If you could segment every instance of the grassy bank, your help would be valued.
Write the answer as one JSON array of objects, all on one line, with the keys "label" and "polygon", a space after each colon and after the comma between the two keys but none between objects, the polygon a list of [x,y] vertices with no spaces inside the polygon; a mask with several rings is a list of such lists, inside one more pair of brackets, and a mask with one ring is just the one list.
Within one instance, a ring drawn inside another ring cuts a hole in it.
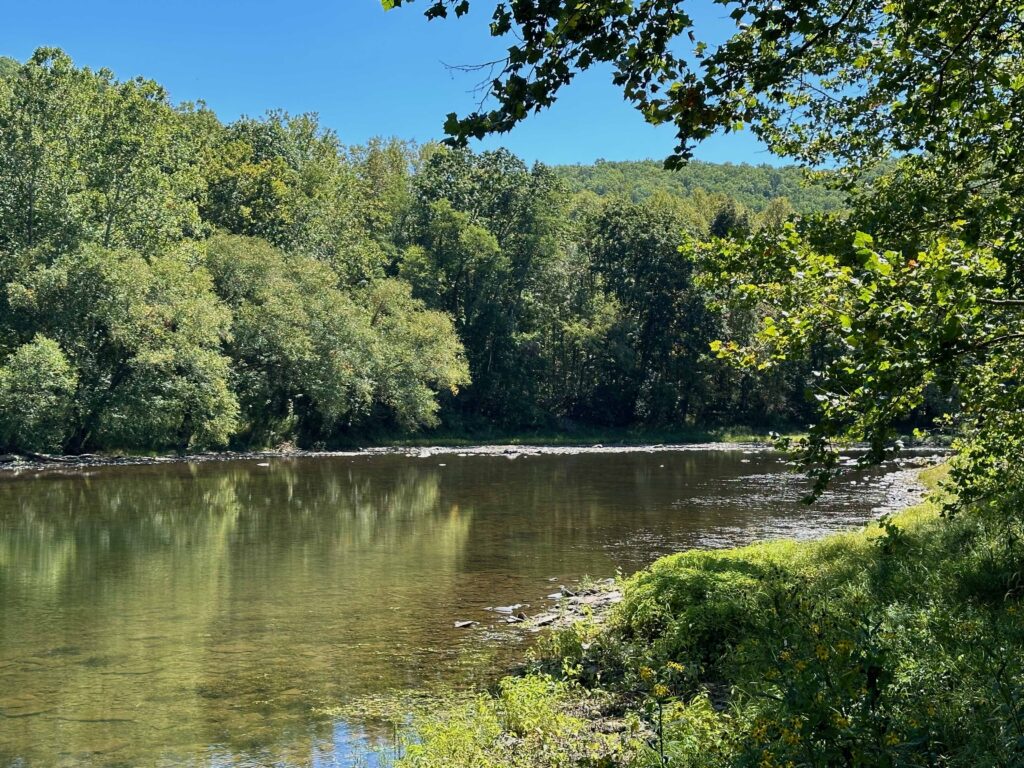
[{"label": "grassy bank", "polygon": [[[1023,548],[1019,515],[976,510],[948,521],[931,501],[861,530],[812,542],[775,541],[732,550],[687,552],[663,558],[625,583],[625,598],[601,630],[585,625],[552,636],[524,676],[505,679],[497,690],[419,717],[400,765],[404,768],[475,766],[932,766],[1012,766],[1024,762],[1024,626],[1020,614]],[[945,472],[942,468],[927,470],[924,478],[934,489]]]}]

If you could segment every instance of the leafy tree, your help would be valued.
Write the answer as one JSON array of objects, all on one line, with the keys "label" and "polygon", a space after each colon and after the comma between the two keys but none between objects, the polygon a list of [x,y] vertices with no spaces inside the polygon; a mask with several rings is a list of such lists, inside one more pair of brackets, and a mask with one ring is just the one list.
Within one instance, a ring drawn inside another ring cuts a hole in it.
[{"label": "leafy tree", "polygon": [[235,382],[246,424],[245,433],[257,444],[273,443],[299,436],[322,440],[336,425],[353,422],[371,406],[373,391],[370,329],[353,301],[334,287],[338,279],[329,266],[309,257],[287,256],[266,242],[254,238],[216,237],[207,245],[207,262],[218,292],[233,310],[232,337],[227,349],[233,361]]},{"label": "leafy tree", "polygon": [[451,322],[445,316],[425,311],[404,286],[390,281],[375,283],[352,296],[338,288],[339,276],[326,264],[307,256],[287,255],[266,242],[252,238],[218,236],[207,245],[207,262],[218,292],[233,311],[232,337],[228,347],[245,422],[244,436],[259,445],[295,438],[317,442],[329,440],[340,432],[363,426],[374,416],[386,417],[406,429],[435,423],[437,389],[453,391],[467,381],[466,368]]},{"label": "leafy tree", "polygon": [[420,244],[411,246],[403,256],[400,274],[413,285],[419,295],[427,297],[431,304],[445,311],[454,318],[462,334],[472,333],[471,329],[481,321],[481,315],[490,310],[496,297],[493,293],[495,276],[507,272],[507,260],[503,258],[496,238],[486,228],[473,223],[468,214],[455,210],[446,198],[429,203],[422,213],[418,239]]},{"label": "leafy tree", "polygon": [[627,424],[636,419],[661,423],[686,422],[696,390],[697,358],[704,354],[711,339],[702,300],[691,291],[691,263],[679,253],[678,244],[683,232],[683,220],[671,198],[659,197],[640,205],[612,200],[598,216],[590,243],[593,266],[621,307],[620,318],[611,338],[618,338],[619,359],[600,373],[605,411],[620,411],[615,421]]},{"label": "leafy tree", "polygon": [[45,246],[59,252],[71,247],[81,239],[81,221],[76,215],[74,195],[82,186],[74,158],[86,143],[84,121],[78,118],[87,114],[89,72],[74,69],[69,58],[56,51],[41,49],[29,62],[0,82],[0,221],[0,245],[5,253]]},{"label": "leafy tree", "polygon": [[16,60],[9,57],[0,56],[0,79],[4,79],[12,76],[16,72],[20,65]]},{"label": "leafy tree", "polygon": [[530,338],[546,309],[532,302],[541,289],[539,281],[562,245],[560,212],[565,206],[558,182],[550,171],[541,165],[531,169],[505,150],[478,154],[436,147],[424,160],[413,182],[416,195],[413,224],[413,248],[406,255],[402,272],[429,306],[452,313],[467,350],[473,383],[463,399],[464,407],[500,423],[522,425],[540,417],[536,410],[539,356]]},{"label": "leafy tree", "polygon": [[70,434],[73,412],[73,399],[77,386],[77,374],[56,342],[38,334],[33,340],[17,348],[0,367],[0,442],[11,448],[41,451],[59,450]]},{"label": "leafy tree", "polygon": [[539,406],[557,426],[568,427],[579,422],[606,425],[615,421],[615,415],[607,411],[598,394],[603,373],[619,355],[620,349],[610,338],[621,321],[621,306],[606,289],[601,276],[594,268],[592,249],[586,246],[605,203],[593,194],[584,193],[574,197],[567,212],[562,245],[551,260],[545,262],[532,297],[539,309],[537,326],[527,338],[534,345],[540,358],[537,393]]},{"label": "leafy tree", "polygon": [[787,197],[779,197],[772,200],[757,216],[754,223],[755,229],[762,229],[779,230],[789,221],[795,218],[796,212],[795,208]]},{"label": "leafy tree", "polygon": [[71,251],[86,242],[153,253],[197,231],[200,222],[194,201],[198,181],[186,136],[178,132],[179,116],[158,84],[140,79],[117,84],[107,70],[76,69],[66,55],[55,49],[39,49],[29,61],[0,83],[0,220],[3,224],[0,245],[6,252],[36,251],[50,254]]},{"label": "leafy tree", "polygon": [[[954,155],[971,145],[972,153],[1005,163],[1012,158],[997,149],[1012,146],[1022,127],[1011,119],[1019,105],[1020,36],[1021,8],[1016,0],[999,0],[970,7],[954,1],[868,3],[830,0],[725,2],[737,31],[719,45],[709,46],[697,38],[701,31],[681,0],[646,0],[637,4],[603,0],[588,4],[496,3],[490,33],[497,38],[515,33],[503,67],[489,88],[496,107],[461,118],[450,115],[446,128],[455,141],[511,129],[531,113],[549,106],[577,73],[603,62],[613,65],[613,80],[650,123],[672,122],[678,129],[677,161],[688,157],[694,143],[718,130],[736,130],[748,125],[779,153],[814,162],[833,155],[861,162],[917,148]],[[429,19],[470,11],[469,0],[431,0],[425,13]],[[403,5],[402,0],[381,0],[385,9]]]},{"label": "leafy tree", "polygon": [[204,216],[214,224],[232,233],[263,238],[280,248],[301,252],[330,264],[351,283],[381,276],[388,255],[368,231],[374,205],[355,166],[348,162],[335,133],[321,129],[315,115],[293,117],[281,112],[270,112],[265,120],[242,119],[227,128],[211,170]]},{"label": "leafy tree", "polygon": [[362,202],[362,224],[386,255],[391,265],[399,260],[399,245],[407,239],[407,230],[414,200],[413,191],[413,175],[420,159],[421,150],[412,144],[394,139],[388,140],[374,139],[364,146],[348,147],[346,160],[351,163],[358,179],[359,197]]},{"label": "leafy tree", "polygon": [[359,298],[370,313],[370,324],[375,336],[374,360],[375,380],[374,400],[385,410],[383,417],[405,431],[438,424],[438,393],[457,395],[461,387],[469,383],[469,371],[463,349],[449,316],[440,312],[425,310],[423,302],[413,299],[411,285],[397,280],[383,280],[371,284]]},{"label": "leafy tree", "polygon": [[192,148],[180,131],[180,115],[170,106],[165,90],[155,82],[138,79],[122,83],[113,83],[109,72],[99,72],[93,80],[100,93],[89,115],[90,127],[84,149],[88,154],[79,160],[85,176],[85,187],[81,193],[82,212],[89,226],[89,239],[107,248],[128,247],[144,252],[153,252],[198,231],[200,223],[194,200],[200,182],[190,159]]},{"label": "leafy tree", "polygon": [[50,265],[36,267],[7,288],[17,326],[44,334],[57,343],[75,372],[73,430],[63,445],[76,451],[98,446],[133,448],[184,449],[225,443],[233,430],[238,405],[228,386],[228,365],[218,348],[228,330],[228,314],[213,294],[209,275],[193,265],[190,252],[177,250],[147,260],[134,253],[89,246],[58,257]]},{"label": "leafy tree", "polygon": [[733,238],[742,239],[750,234],[751,228],[749,216],[746,212],[739,209],[734,201],[729,200],[717,211],[708,231],[712,237],[723,238]]}]

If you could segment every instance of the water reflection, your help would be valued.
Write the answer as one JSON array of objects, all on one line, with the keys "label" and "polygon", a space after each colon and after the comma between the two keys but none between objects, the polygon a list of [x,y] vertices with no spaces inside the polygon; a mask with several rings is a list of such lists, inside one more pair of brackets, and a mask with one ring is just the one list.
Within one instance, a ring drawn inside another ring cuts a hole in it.
[{"label": "water reflection", "polygon": [[485,632],[454,631],[458,617],[488,621],[487,606],[542,599],[556,581],[636,569],[664,552],[689,546],[733,543],[782,533],[799,534],[861,521],[888,495],[887,478],[838,489],[816,510],[798,505],[799,489],[770,454],[709,451],[528,457],[350,457],[110,468],[89,474],[0,478],[0,765],[346,765],[365,736],[359,725],[324,716],[321,711],[367,693],[472,682],[495,666],[486,659],[509,651]]}]

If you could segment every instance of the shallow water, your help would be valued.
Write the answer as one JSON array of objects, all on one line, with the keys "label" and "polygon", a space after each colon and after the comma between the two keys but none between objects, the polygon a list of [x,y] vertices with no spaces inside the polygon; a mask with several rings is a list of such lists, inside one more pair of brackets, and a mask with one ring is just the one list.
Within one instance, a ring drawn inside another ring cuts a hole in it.
[{"label": "shallow water", "polygon": [[[520,456],[396,455],[322,457],[103,468],[64,474],[0,475],[0,766],[256,765],[321,766],[372,765],[364,750],[382,736],[328,711],[372,694],[466,685],[486,679],[521,651],[528,634],[506,626],[486,607],[527,602],[539,613],[548,593],[581,577],[633,572],[664,553],[696,546],[724,546],[775,536],[813,536],[862,522],[884,505],[900,505],[907,473],[889,473],[840,484],[814,507],[800,505],[803,485],[769,452],[699,449]],[[461,618],[482,622],[473,630],[453,629]]]}]

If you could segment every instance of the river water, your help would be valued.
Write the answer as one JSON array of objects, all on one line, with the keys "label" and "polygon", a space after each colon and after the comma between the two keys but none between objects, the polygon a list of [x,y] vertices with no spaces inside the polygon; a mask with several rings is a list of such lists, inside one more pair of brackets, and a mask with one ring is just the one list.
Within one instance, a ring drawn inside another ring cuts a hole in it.
[{"label": "river water", "polygon": [[[263,459],[0,474],[0,766],[341,766],[374,764],[366,749],[388,742],[384,734],[344,710],[375,696],[480,684],[520,653],[532,634],[505,624],[489,607],[526,602],[529,613],[542,611],[559,584],[635,571],[665,553],[687,548],[725,546],[778,536],[808,537],[855,525],[905,501],[908,471],[880,473],[840,483],[812,508],[800,504],[804,486],[773,453],[737,445],[674,450],[557,452],[537,455],[436,453]],[[474,629],[453,628],[460,619],[480,621]]]}]

